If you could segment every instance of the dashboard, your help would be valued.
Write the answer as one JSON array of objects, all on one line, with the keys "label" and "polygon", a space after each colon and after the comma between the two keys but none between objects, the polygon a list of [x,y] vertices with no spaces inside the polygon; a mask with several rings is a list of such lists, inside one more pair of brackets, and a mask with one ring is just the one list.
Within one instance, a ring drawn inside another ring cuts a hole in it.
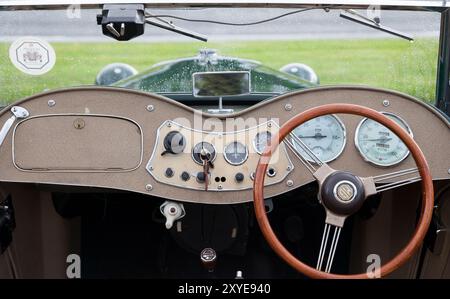
[{"label": "dashboard", "polygon": [[[262,151],[281,125],[297,114],[315,106],[332,103],[348,103],[361,105],[380,111],[403,127],[417,142],[427,158],[434,181],[450,179],[450,126],[448,121],[433,108],[405,94],[367,87],[341,86],[337,87],[321,87],[284,94],[235,113],[220,115],[204,113],[162,96],[124,89],[92,87],[73,88],[49,92],[27,98],[3,110],[0,116],[0,125],[11,123],[0,146],[0,182],[19,182],[61,186],[93,187],[136,192],[178,201],[217,204],[252,202],[253,175]],[[357,116],[343,114],[323,116],[309,121],[296,128],[273,154],[267,171],[265,196],[270,197],[285,193],[315,180],[298,158],[299,155],[314,164],[308,150],[335,169],[351,171],[360,176],[374,176],[415,167],[414,161],[403,143],[390,131],[374,121]],[[25,109],[29,115],[14,117],[14,109]]]}]

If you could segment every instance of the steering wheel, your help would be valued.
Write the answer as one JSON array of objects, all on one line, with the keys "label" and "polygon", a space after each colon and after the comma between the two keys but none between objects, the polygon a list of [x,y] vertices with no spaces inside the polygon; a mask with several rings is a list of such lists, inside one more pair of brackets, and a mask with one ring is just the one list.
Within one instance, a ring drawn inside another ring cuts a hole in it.
[{"label": "steering wheel", "polygon": [[[253,194],[256,219],[265,238],[273,250],[287,263],[298,271],[312,278],[349,278],[353,279],[372,278],[374,273],[365,273],[344,275],[330,273],[341,230],[347,217],[356,213],[362,206],[366,198],[374,194],[415,181],[421,180],[422,192],[422,201],[420,219],[413,235],[404,248],[389,261],[381,265],[378,273],[380,278],[394,271],[406,262],[420,246],[425,236],[431,221],[434,201],[434,196],[432,179],[427,162],[420,148],[408,133],[394,121],[382,114],[372,109],[362,106],[350,104],[328,104],[310,109],[298,114],[286,122],[272,139],[271,143],[267,145],[259,160],[255,174]],[[319,184],[318,200],[326,210],[326,220],[316,267],[314,268],[302,262],[289,252],[281,243],[276,236],[270,224],[266,214],[264,202],[264,179],[271,157],[281,142],[293,149],[292,141],[296,142],[309,155],[314,163],[309,162],[300,155],[294,153],[312,174]],[[323,162],[296,136],[290,132],[300,125],[314,118],[329,114],[351,114],[370,118],[382,124],[396,134],[408,148],[414,159],[417,167],[371,177],[360,177],[344,171],[335,170]],[[385,181],[418,173],[421,175],[410,179],[402,179],[389,183]],[[333,234],[331,246],[328,246],[328,238]],[[325,262],[325,255],[328,247],[329,251]],[[285,140],[289,134],[291,141]]]}]

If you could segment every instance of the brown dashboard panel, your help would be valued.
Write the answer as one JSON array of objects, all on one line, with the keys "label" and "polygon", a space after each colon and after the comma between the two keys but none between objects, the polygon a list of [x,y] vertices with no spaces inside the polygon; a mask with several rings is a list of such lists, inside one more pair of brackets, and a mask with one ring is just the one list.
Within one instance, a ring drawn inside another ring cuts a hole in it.
[{"label": "brown dashboard panel", "polygon": [[62,115],[46,115],[31,117],[20,122],[16,127],[13,133],[13,163],[21,170],[30,171],[129,171],[137,168],[142,162],[142,130],[138,124],[125,118],[105,115],[64,114]]},{"label": "brown dashboard panel", "polygon": [[[407,122],[414,134],[414,138],[426,156],[434,180],[449,180],[450,152],[444,149],[450,148],[450,124],[443,116],[429,106],[405,94],[374,88],[355,86],[320,87],[288,93],[260,103],[236,113],[225,115],[216,115],[200,112],[175,101],[158,95],[125,89],[98,87],[85,87],[54,91],[36,95],[22,100],[13,104],[27,109],[31,115],[21,123],[16,120],[0,147],[0,182],[18,182],[70,186],[96,187],[137,192],[163,198],[196,203],[223,204],[240,203],[252,201],[252,189],[219,192],[218,188],[213,191],[183,188],[158,181],[148,172],[147,167],[156,146],[158,128],[167,121],[180,123],[189,128],[196,128],[196,117],[201,115],[199,124],[203,131],[213,132],[217,131],[235,133],[246,128],[246,121],[250,119],[258,120],[257,125],[273,120],[280,126],[297,114],[310,108],[329,103],[345,103],[361,105],[377,110],[396,114]],[[338,116],[347,129],[346,144],[341,155],[328,164],[335,169],[351,171],[359,176],[373,176],[408,169],[416,165],[410,155],[399,164],[388,167],[378,167],[366,162],[355,147],[354,137],[361,117],[339,114]],[[265,196],[270,197],[285,193],[315,180],[291,150],[287,149],[287,154],[294,167],[284,178],[285,173],[278,171],[280,180],[265,188]],[[110,116],[99,121],[106,126],[90,133],[94,136],[99,135],[101,142],[88,138],[73,138],[77,132],[73,124],[78,115],[86,121],[85,129],[90,128],[89,124],[96,114]],[[69,147],[60,147],[57,152],[59,162],[48,152],[55,142],[73,144]],[[0,112],[0,126],[12,117],[11,106]],[[217,167],[222,173],[234,173],[244,165]],[[243,119],[242,125],[227,129],[226,122],[230,120]],[[188,164],[185,171],[194,172],[200,169],[200,165]],[[142,163],[136,168],[131,170],[139,161],[142,149]],[[192,163],[192,159],[188,153],[185,158],[186,163]],[[73,118],[57,118],[61,115],[73,115]],[[100,157],[102,152],[106,156],[99,160],[89,156]],[[45,122],[34,122],[44,115]],[[141,130],[142,144],[139,139],[138,126]],[[160,167],[168,167],[167,161],[163,161]],[[251,150],[251,140],[245,142]],[[72,170],[55,170],[62,167]],[[38,168],[54,168],[43,171]],[[88,148],[95,144],[98,149]],[[55,120],[49,128],[50,119]],[[63,123],[71,128],[62,128]],[[87,170],[76,170],[81,166]],[[103,169],[95,171],[86,168]],[[77,152],[77,146],[83,147]],[[116,167],[129,170],[117,170]]]}]

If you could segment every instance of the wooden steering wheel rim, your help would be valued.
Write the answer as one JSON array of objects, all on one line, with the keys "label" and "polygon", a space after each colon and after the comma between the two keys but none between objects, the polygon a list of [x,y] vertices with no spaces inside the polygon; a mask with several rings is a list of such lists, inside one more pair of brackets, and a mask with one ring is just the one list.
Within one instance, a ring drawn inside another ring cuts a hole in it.
[{"label": "wooden steering wheel rim", "polygon": [[264,236],[271,247],[283,260],[295,269],[309,277],[321,279],[328,278],[341,279],[345,278],[356,279],[370,278],[367,273],[345,275],[328,273],[317,270],[302,262],[295,257],[283,246],[274,233],[267,217],[264,202],[264,181],[266,172],[271,155],[277,148],[279,143],[294,129],[298,126],[307,121],[317,117],[329,114],[352,114],[370,118],[384,125],[396,134],[404,143],[408,148],[414,159],[421,177],[422,195],[421,215],[418,224],[412,237],[404,248],[388,262],[382,265],[379,276],[383,277],[394,271],[406,262],[420,246],[425,236],[431,221],[434,202],[434,195],[432,179],[428,164],[422,151],[410,135],[394,121],[380,113],[372,109],[362,106],[350,104],[328,104],[309,109],[295,116],[286,122],[272,139],[271,144],[266,147],[260,158],[255,174],[253,193],[254,201],[254,207],[257,221]]}]

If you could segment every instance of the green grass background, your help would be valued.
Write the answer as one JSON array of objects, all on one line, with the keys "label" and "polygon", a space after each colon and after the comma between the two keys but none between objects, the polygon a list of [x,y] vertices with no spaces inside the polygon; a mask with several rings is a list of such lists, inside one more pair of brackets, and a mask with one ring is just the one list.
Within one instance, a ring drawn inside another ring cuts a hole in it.
[{"label": "green grass background", "polygon": [[48,73],[41,76],[31,76],[22,73],[11,64],[8,54],[9,43],[0,43],[0,103],[5,104],[45,90],[93,83],[99,70],[106,65],[113,62],[127,63],[141,71],[158,62],[184,57],[195,56],[202,47],[217,49],[221,55],[232,56],[257,60],[270,67],[277,69],[288,63],[301,62],[310,65],[317,73],[321,80],[321,85],[338,84],[362,84],[401,91],[429,102],[434,101],[438,46],[437,39],[418,39],[413,43],[398,39],[280,41],[223,42],[206,44],[198,42],[168,43],[52,43],[57,55],[56,66]]}]

